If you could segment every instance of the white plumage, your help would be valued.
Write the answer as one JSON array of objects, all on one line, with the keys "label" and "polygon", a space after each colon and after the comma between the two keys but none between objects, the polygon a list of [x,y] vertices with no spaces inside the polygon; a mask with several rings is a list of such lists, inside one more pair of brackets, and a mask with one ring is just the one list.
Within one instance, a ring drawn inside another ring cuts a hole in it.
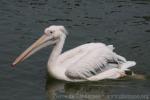
[{"label": "white plumage", "polygon": [[114,79],[125,76],[125,70],[130,70],[127,68],[134,66],[136,63],[133,61],[128,61],[123,57],[113,52],[114,48],[113,45],[108,45],[108,46],[102,43],[90,43],[82,45],[70,50],[65,52],[61,54],[62,50],[66,37],[67,33],[66,29],[62,26],[54,26],[54,25],[45,29],[45,34],[30,47],[15,60],[13,64],[14,65],[21,61],[22,61],[31,55],[36,51],[42,48],[51,44],[55,44],[52,52],[48,61],[48,71],[50,75],[57,79],[63,80],[76,82],[79,81],[96,81],[104,79]]}]

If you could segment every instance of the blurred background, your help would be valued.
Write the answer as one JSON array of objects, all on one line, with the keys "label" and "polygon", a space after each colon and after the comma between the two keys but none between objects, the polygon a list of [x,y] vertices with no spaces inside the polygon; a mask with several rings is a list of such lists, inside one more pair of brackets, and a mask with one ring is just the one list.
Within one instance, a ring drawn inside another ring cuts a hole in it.
[{"label": "blurred background", "polygon": [[47,47],[34,55],[27,60],[17,66],[13,69],[10,65],[16,57],[30,45],[39,37],[43,34],[43,30],[50,25],[64,25],[69,32],[69,36],[68,36],[64,47],[64,51],[89,42],[102,42],[108,44],[112,44],[116,47],[115,52],[125,57],[129,60],[135,60],[137,64],[132,70],[136,73],[144,74],[149,77],[150,67],[150,0],[0,0],[0,100],[68,100],[77,100],[76,97],[79,97],[78,100],[101,100],[116,100],[116,98],[108,98],[108,95],[132,94],[139,95],[149,95],[150,91],[150,77],[144,80],[120,79],[115,81],[110,80],[106,80],[94,83],[72,83],[58,82],[54,80],[47,78],[47,60],[50,54],[51,48]]}]

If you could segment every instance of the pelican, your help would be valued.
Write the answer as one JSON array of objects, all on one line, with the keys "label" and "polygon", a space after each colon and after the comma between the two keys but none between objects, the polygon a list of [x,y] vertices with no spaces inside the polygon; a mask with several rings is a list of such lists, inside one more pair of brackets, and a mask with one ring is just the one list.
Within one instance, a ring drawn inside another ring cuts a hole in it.
[{"label": "pelican", "polygon": [[90,81],[97,81],[105,79],[116,79],[127,75],[125,71],[130,70],[129,68],[136,65],[136,61],[128,61],[123,57],[117,54],[113,51],[114,49],[113,45],[106,45],[103,43],[97,42],[99,43],[90,43],[84,44],[75,48],[62,53],[63,46],[65,42],[66,37],[68,33],[64,26],[58,25],[52,25],[50,26],[44,30],[44,34],[34,43],[28,48],[19,56],[18,56],[12,64],[12,66],[14,66],[18,63],[23,61],[33,54],[37,51],[41,49],[50,45],[53,45],[53,49],[48,61],[48,73],[53,77],[59,80],[72,81],[70,82]]}]

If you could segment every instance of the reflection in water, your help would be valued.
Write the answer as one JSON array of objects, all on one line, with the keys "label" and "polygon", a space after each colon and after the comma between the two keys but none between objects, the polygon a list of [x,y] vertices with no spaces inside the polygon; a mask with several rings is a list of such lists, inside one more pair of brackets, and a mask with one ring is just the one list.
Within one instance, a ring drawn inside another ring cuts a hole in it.
[{"label": "reflection in water", "polygon": [[[146,81],[149,80],[149,77],[141,74],[135,74],[133,75],[129,75],[123,78],[118,79],[114,80],[103,80],[96,82],[79,82],[75,83],[71,82],[67,82],[53,79],[49,77],[47,79],[46,90],[48,98],[48,100],[84,100],[115,100],[120,98],[121,96],[119,95],[123,95],[127,100],[126,95],[130,94],[135,100],[136,95],[141,95],[142,97],[143,93],[146,97],[147,96],[149,95],[145,95],[143,91],[146,91],[144,90],[138,90],[139,86],[134,86],[136,85],[134,84],[141,84],[140,87],[144,88],[143,87],[143,86],[146,87],[150,85],[147,85]],[[121,93],[120,90],[123,90]],[[130,99],[129,97],[128,99]],[[144,99],[143,97],[142,99]],[[116,92],[117,91],[119,92]]]},{"label": "reflection in water", "polygon": [[53,80],[49,79],[47,82],[47,84],[46,89],[49,100],[64,100],[68,99],[75,100],[84,100],[82,99],[91,100],[107,100],[111,98],[112,98],[112,90],[115,88],[125,88],[128,86],[124,85],[129,83],[129,79],[125,78],[127,79],[110,80],[105,80],[97,82],[87,82],[73,83],[61,81]]},{"label": "reflection in water", "polygon": [[105,94],[109,94],[109,91],[111,86],[104,86],[102,82],[102,84],[94,83],[69,83],[57,81],[52,80],[52,81],[47,84],[47,91],[49,100],[64,100],[68,99],[75,100],[84,100],[82,99],[91,100],[100,100],[100,99],[104,100],[108,100],[107,95]]}]

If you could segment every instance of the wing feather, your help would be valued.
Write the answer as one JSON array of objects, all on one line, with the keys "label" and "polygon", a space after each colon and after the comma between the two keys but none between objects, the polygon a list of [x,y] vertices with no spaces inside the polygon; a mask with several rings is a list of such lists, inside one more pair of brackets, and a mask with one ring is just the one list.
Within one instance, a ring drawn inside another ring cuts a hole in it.
[{"label": "wing feather", "polygon": [[124,60],[125,59],[119,56],[120,58],[118,58],[118,55],[111,50],[111,49],[106,46],[107,47],[102,47],[98,49],[93,51],[87,52],[87,54],[83,56],[69,67],[68,68],[65,73],[65,74],[68,78],[75,79],[86,79],[90,77],[98,74],[102,72],[111,68],[112,68],[112,64],[114,69],[114,67],[118,67],[118,62],[123,61],[119,59],[121,58],[122,59]]}]

